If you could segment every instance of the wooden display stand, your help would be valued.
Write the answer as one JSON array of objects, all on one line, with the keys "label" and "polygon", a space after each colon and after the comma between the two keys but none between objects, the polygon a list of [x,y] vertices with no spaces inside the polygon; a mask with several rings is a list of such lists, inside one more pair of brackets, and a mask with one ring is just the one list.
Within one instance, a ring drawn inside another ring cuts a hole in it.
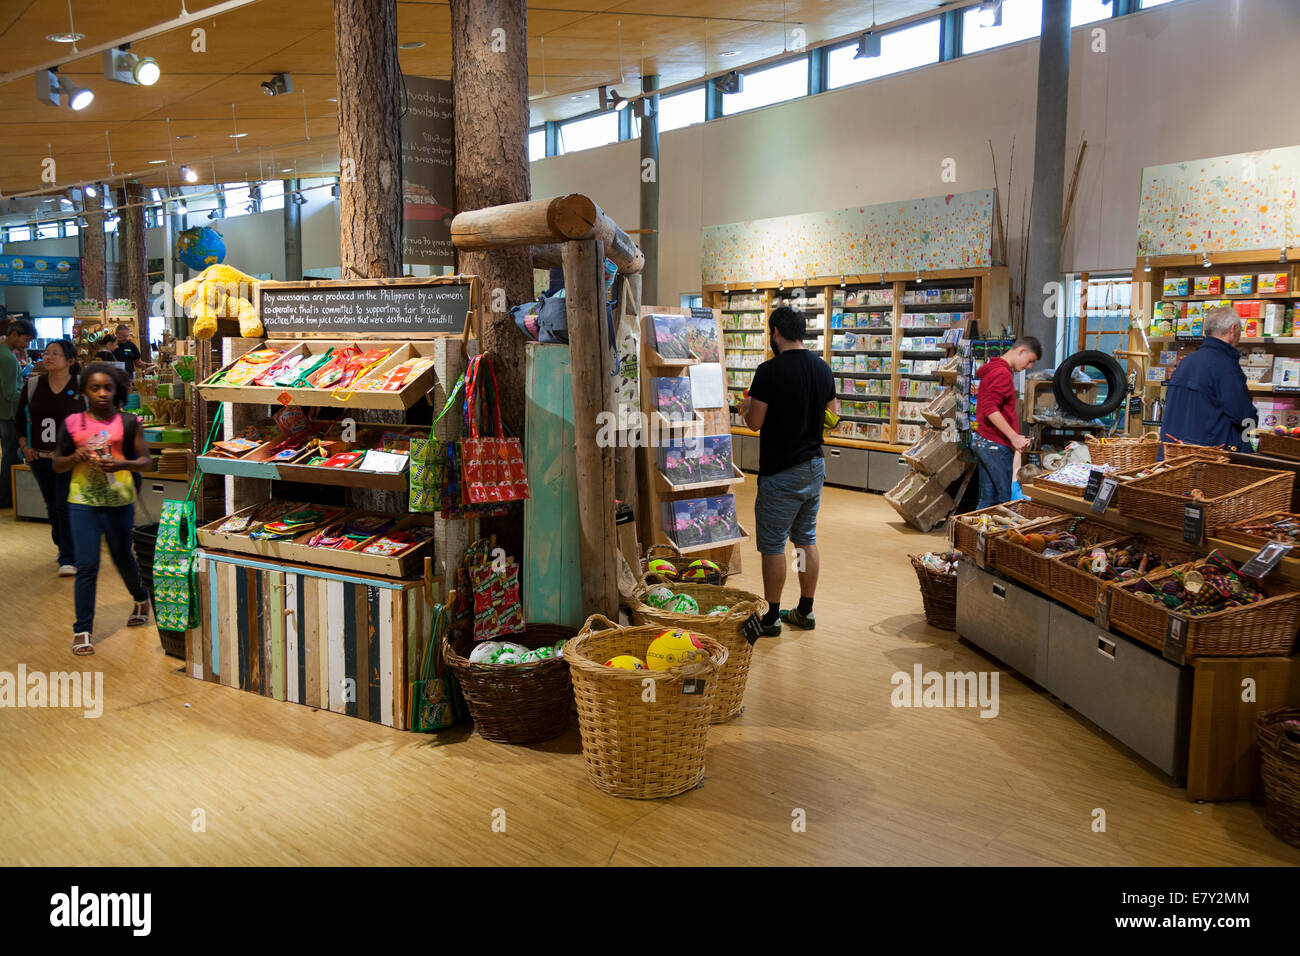
[{"label": "wooden display stand", "polygon": [[[641,469],[639,527],[641,541],[646,545],[674,543],[664,527],[661,511],[663,503],[696,498],[733,494],[735,485],[744,482],[744,476],[733,460],[731,479],[674,484],[658,468],[658,441],[732,434],[729,407],[697,409],[693,420],[679,422],[666,420],[657,409],[656,378],[681,378],[689,382],[689,368],[702,364],[699,356],[686,359],[664,358],[656,351],[652,315],[692,315],[692,310],[657,306],[641,306],[641,365],[642,373],[641,406],[648,434],[656,437],[656,442],[640,449]],[[740,545],[750,537],[743,528],[740,537],[678,548],[684,554],[711,560],[735,574],[741,570]],[[725,371],[728,357],[720,310],[712,309],[712,319],[717,335],[720,363]],[[728,393],[724,388],[724,403]]]}]

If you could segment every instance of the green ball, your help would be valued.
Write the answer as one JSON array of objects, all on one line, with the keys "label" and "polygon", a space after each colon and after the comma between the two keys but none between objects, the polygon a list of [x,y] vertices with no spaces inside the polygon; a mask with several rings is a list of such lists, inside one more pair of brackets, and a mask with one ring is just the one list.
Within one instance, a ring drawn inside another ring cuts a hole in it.
[{"label": "green ball", "polygon": [[546,660],[550,659],[554,656],[554,652],[552,648],[548,646],[542,646],[528,653],[534,655],[534,660]]},{"label": "green ball", "polygon": [[666,609],[675,597],[674,593],[668,588],[662,586],[658,586],[649,590],[646,595],[645,602],[651,606],[660,609]]},{"label": "green ball", "polygon": [[669,608],[673,613],[682,614],[697,615],[700,611],[698,603],[694,598],[689,595],[683,594],[677,594],[674,598]]},{"label": "green ball", "polygon": [[710,609],[708,613],[709,616],[716,616],[728,614],[730,610],[729,606],[716,605]]}]

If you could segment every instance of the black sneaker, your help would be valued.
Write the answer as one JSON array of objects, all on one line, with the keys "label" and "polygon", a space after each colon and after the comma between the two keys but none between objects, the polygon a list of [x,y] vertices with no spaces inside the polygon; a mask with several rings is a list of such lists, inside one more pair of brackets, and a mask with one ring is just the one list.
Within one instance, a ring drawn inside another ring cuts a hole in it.
[{"label": "black sneaker", "polygon": [[797,608],[792,608],[787,610],[780,610],[779,615],[781,620],[793,626],[808,630],[814,629],[816,625],[814,612],[810,612],[805,616],[800,613]]},{"label": "black sneaker", "polygon": [[779,619],[770,624],[766,624],[761,626],[760,636],[780,636],[782,633],[782,625]]}]

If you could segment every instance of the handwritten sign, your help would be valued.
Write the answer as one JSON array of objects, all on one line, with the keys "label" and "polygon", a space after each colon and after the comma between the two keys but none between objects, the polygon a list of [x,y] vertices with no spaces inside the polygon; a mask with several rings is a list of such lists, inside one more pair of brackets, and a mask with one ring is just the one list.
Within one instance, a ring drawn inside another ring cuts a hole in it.
[{"label": "handwritten sign", "polygon": [[260,291],[260,316],[268,335],[309,332],[360,334],[401,333],[407,334],[458,333],[463,330],[470,306],[470,285],[466,284],[365,286],[355,287],[330,285],[311,288],[279,288],[263,286]]}]

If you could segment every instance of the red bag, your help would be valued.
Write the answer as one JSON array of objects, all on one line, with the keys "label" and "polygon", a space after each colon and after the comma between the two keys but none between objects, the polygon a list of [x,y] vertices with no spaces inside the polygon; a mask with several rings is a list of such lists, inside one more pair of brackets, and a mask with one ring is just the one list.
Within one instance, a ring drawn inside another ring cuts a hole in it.
[{"label": "red bag", "polygon": [[[462,492],[464,503],[478,505],[523,500],[530,495],[520,439],[504,434],[494,370],[483,356],[475,356],[470,361],[466,374],[465,413],[465,432],[461,442]],[[487,436],[480,432],[477,420],[477,397],[485,385],[491,412],[488,425],[493,430]],[[485,363],[489,375],[484,379],[480,373]]]}]

